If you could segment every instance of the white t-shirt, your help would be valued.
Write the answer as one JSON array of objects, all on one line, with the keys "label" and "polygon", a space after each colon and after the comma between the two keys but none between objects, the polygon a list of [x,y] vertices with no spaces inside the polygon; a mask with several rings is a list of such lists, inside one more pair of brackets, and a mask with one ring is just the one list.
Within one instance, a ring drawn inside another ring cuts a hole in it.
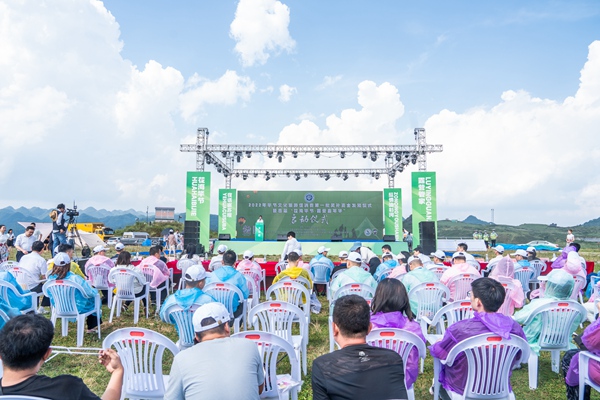
[{"label": "white t-shirt", "polygon": [[40,276],[45,276],[47,269],[47,263],[45,259],[36,252],[31,252],[31,253],[24,255],[21,259],[19,263],[19,267],[27,272],[25,276],[25,282],[28,289],[32,289],[40,283]]},{"label": "white t-shirt", "polygon": [[301,244],[297,241],[297,239],[292,237],[292,238],[287,240],[281,255],[281,259],[279,260],[284,260],[285,256],[286,256],[291,252],[297,250],[302,250]]},{"label": "white t-shirt", "polygon": [[575,239],[574,234],[571,233],[566,236],[566,242],[570,244],[571,243],[575,241]]},{"label": "white t-shirt", "polygon": [[31,252],[33,242],[36,240],[34,236],[27,237],[25,234],[21,234],[17,236],[15,243],[15,247],[19,247],[29,252]]}]

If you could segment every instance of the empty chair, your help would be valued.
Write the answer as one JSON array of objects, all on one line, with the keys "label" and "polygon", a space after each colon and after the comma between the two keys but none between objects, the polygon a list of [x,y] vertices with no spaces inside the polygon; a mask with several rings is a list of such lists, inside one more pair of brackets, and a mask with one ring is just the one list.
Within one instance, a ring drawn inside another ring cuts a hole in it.
[{"label": "empty chair", "polygon": [[124,379],[122,391],[122,398],[156,399],[163,399],[168,385],[168,376],[163,375],[163,361],[164,351],[168,350],[175,356],[179,351],[178,347],[167,337],[151,330],[142,328],[123,328],[110,333],[104,340],[102,345],[104,349],[114,347],[120,356],[124,369]]},{"label": "empty chair", "polygon": [[535,274],[534,270],[528,267],[523,267],[514,271],[514,278],[521,282],[521,285],[523,289],[524,296],[526,297],[530,289],[529,286],[530,281]]},{"label": "empty chair", "polygon": [[440,279],[443,274],[448,268],[448,267],[440,265],[432,264],[434,265],[427,265],[426,268],[433,272],[437,276],[438,280]]},{"label": "empty chair", "polygon": [[163,312],[172,322],[173,320],[180,339],[175,343],[180,350],[190,347],[194,345],[195,334],[192,321],[193,314],[200,305],[198,304],[194,304],[187,309],[184,308],[177,304],[172,304],[166,308]]},{"label": "empty chair", "polygon": [[468,297],[468,293],[471,289],[471,284],[474,280],[479,278],[480,276],[474,274],[464,273],[451,277],[446,286],[449,288],[451,295],[453,294],[455,296],[450,298],[451,301],[457,301],[469,298]]},{"label": "empty chair", "polygon": [[[378,329],[373,329],[366,338],[366,342],[371,346],[384,348],[392,350],[398,353],[402,358],[404,366],[405,380],[406,382],[406,370],[410,353],[416,350],[419,358],[424,359],[426,355],[426,350],[425,343],[418,336],[413,333],[399,329],[391,328],[382,328]],[[413,384],[406,387],[408,398],[410,400],[415,400]]]},{"label": "empty chair", "polygon": [[[420,322],[422,317],[425,316],[431,319],[439,311],[450,296],[450,290],[444,285],[437,282],[430,282],[428,283],[422,283],[415,286],[411,289],[408,295],[411,300],[411,308],[417,321]],[[416,304],[417,308],[413,309],[412,304]]]},{"label": "empty chair", "polygon": [[326,289],[326,295],[328,296],[329,289],[329,285],[331,274],[333,269],[329,263],[325,262],[314,262],[311,266],[311,271],[314,277],[313,284],[320,284],[325,285]]},{"label": "empty chair", "polygon": [[[232,335],[232,337],[238,337],[248,339],[254,341],[257,345],[265,367],[265,386],[260,398],[270,398],[287,399],[297,400],[298,396],[299,385],[301,381],[299,362],[293,347],[288,341],[272,333],[257,331],[248,331]],[[290,371],[292,382],[291,388],[287,394],[279,393],[278,381],[285,379],[285,375],[278,375],[277,372],[278,367],[277,362],[285,353],[289,359]]]},{"label": "empty chair", "polygon": [[16,261],[5,261],[1,263],[0,264],[0,271],[5,271],[11,268],[19,265],[20,264]]},{"label": "empty chair", "polygon": [[[84,330],[84,324],[87,317],[95,313],[97,320],[97,329],[98,339],[101,338],[100,328],[101,310],[101,300],[98,292],[89,293],[90,288],[86,289],[78,283],[64,279],[48,280],[43,286],[43,293],[51,299],[52,307],[51,321],[55,326],[57,318],[61,318],[62,336],[68,336],[68,323],[70,319],[76,319],[77,327],[77,347],[83,346]],[[94,306],[87,311],[83,310],[79,312],[78,308],[87,307],[86,305],[81,303],[86,299],[93,299]]]},{"label": "empty chair", "polygon": [[27,280],[29,273],[28,271],[21,268],[17,265],[18,266],[13,266],[7,269],[8,272],[12,274],[15,278],[18,284],[24,289],[28,289]]},{"label": "empty chair", "polygon": [[545,271],[547,267],[546,263],[540,260],[532,260],[531,259],[529,268],[533,270],[534,273],[532,278],[530,280],[530,286],[533,284],[535,290],[539,285],[539,281],[538,279],[541,274]]},{"label": "empty chair", "polygon": [[[12,283],[7,280],[0,279],[0,298],[5,300],[11,307],[18,309],[23,313],[27,313],[31,311],[36,312],[38,300],[38,293],[32,292],[25,292],[19,285],[15,285],[16,280]],[[10,274],[5,271],[0,271],[0,274]],[[11,279],[15,279],[14,278],[11,274]]]},{"label": "empty chair", "polygon": [[270,286],[267,291],[266,296],[267,300],[276,299],[274,300],[285,301],[300,307],[304,312],[308,324],[310,321],[310,294],[307,288],[301,284],[291,280],[283,280]]},{"label": "empty chair", "polygon": [[529,351],[529,347],[526,341],[515,335],[511,334],[508,340],[494,334],[482,334],[467,339],[459,343],[450,350],[445,360],[434,359],[434,400],[439,400],[440,374],[443,365],[451,367],[460,354],[464,354],[468,367],[468,371],[463,396],[453,396],[452,399],[516,399],[510,387],[510,376],[513,365],[527,358]]},{"label": "empty chair", "polygon": [[[243,321],[244,330],[247,328],[247,302],[242,293],[235,285],[225,282],[216,282],[207,284],[206,285],[203,290],[207,294],[213,297],[217,301],[223,304],[229,312],[231,317],[234,321],[234,332],[239,332],[240,328],[240,321]],[[238,314],[238,308],[241,307],[241,312]],[[236,312],[239,316],[235,316]]]},{"label": "empty chair", "polygon": [[[436,313],[432,319],[425,316],[422,317],[421,322],[422,331],[428,343],[433,344],[440,340],[448,327],[456,322],[473,317],[473,311],[471,301],[464,300],[462,301],[456,301],[448,304],[443,307]],[[436,333],[429,333],[429,329],[430,327],[434,329]]]},{"label": "empty chair", "polygon": [[147,283],[145,277],[138,271],[127,268],[114,267],[109,274],[109,282],[115,285],[116,294],[111,307],[111,311],[109,320],[112,324],[113,315],[116,307],[116,316],[120,317],[121,308],[124,303],[134,301],[134,324],[137,324],[139,317],[139,309],[140,303],[144,298],[146,302],[146,318],[148,318],[149,300],[149,283]]},{"label": "empty chair", "polygon": [[112,306],[112,302],[113,292],[114,285],[111,285],[108,279],[108,276],[111,270],[110,266],[104,265],[90,265],[86,267],[85,272],[89,281],[90,285],[98,290],[101,290],[106,292],[108,299],[107,304],[109,308]]}]

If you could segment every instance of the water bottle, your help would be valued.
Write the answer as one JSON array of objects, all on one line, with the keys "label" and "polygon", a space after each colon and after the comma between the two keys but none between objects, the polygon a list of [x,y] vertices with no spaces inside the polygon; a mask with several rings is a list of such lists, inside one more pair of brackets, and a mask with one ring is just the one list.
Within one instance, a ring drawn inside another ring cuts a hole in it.
[{"label": "water bottle", "polygon": [[139,260],[139,252],[136,252],[135,260],[137,260],[135,261]]}]

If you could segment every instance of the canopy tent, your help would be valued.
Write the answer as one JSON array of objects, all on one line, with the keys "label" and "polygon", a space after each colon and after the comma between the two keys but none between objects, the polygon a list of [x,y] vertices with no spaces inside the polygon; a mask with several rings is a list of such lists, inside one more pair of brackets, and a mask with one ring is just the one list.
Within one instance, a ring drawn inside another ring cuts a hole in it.
[{"label": "canopy tent", "polygon": [[[42,241],[43,241],[51,234],[53,225],[52,223],[44,223],[36,222],[36,228],[41,232],[42,236]],[[18,224],[25,228],[31,224],[30,222],[18,222]]]},{"label": "canopy tent", "polygon": [[[81,243],[77,237],[73,237],[74,242],[76,247],[82,247],[85,245],[93,249],[96,245],[105,245],[105,243],[101,240],[99,236],[93,233],[86,232],[79,230],[79,234],[81,238]],[[44,240],[51,234],[52,230],[52,223],[36,223],[36,228],[39,229],[42,234],[42,240]],[[22,226],[26,228],[31,223],[27,222],[17,222]]]}]

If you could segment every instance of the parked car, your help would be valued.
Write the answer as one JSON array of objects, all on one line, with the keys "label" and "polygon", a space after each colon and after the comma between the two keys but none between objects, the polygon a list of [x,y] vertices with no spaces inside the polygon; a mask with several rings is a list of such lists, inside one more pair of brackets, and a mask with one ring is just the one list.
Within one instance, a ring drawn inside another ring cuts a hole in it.
[{"label": "parked car", "polygon": [[550,241],[540,240],[535,240],[524,244],[519,245],[522,246],[533,246],[531,247],[540,246],[554,247],[558,248],[559,247],[557,244],[549,242]]},{"label": "parked car", "polygon": [[119,239],[114,237],[113,238],[109,238],[106,242],[107,245],[110,246],[115,246],[119,241]]},{"label": "parked car", "polygon": [[125,245],[136,245],[138,246],[142,244],[146,239],[151,238],[149,234],[145,232],[124,232],[122,238],[121,236],[120,242]]}]

